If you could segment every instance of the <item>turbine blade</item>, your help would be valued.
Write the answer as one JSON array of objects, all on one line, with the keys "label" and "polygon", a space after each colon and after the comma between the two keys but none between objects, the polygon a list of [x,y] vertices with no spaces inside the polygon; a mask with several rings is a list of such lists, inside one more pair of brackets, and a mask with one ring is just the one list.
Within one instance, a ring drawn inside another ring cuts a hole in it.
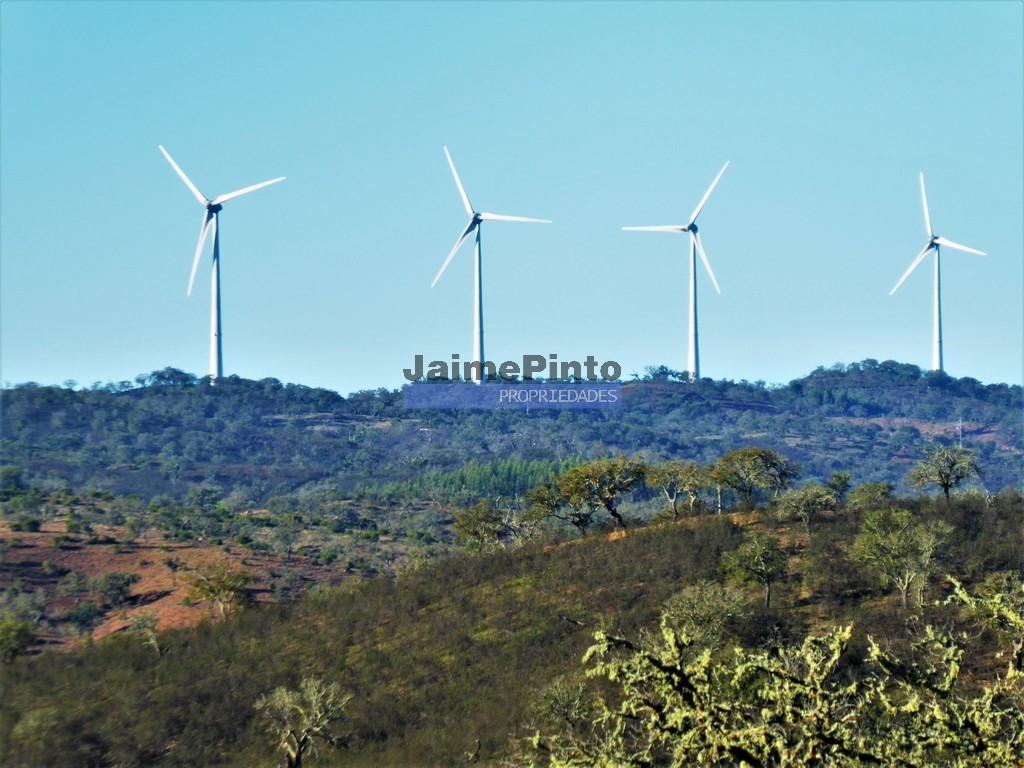
[{"label": "turbine blade", "polygon": [[693,237],[697,250],[717,292],[721,294],[719,286],[712,270],[708,259],[704,250],[699,232],[691,235]]},{"label": "turbine blade", "polygon": [[719,172],[694,211],[689,221],[688,226],[693,224],[725,170],[729,164],[728,160]]},{"label": "turbine blade", "polygon": [[478,225],[478,221],[474,217],[468,224],[459,238],[431,284],[431,287],[434,287],[446,269],[461,246],[466,239]]},{"label": "turbine blade", "polygon": [[197,188],[186,175],[169,154],[162,145],[158,145],[158,147],[172,167],[188,187],[199,202],[204,206],[208,203],[208,199],[203,196]]},{"label": "turbine blade", "polygon": [[935,241],[937,244],[970,253],[983,256],[988,254],[984,252],[961,245],[948,240],[942,237],[938,237]]},{"label": "turbine blade", "polygon": [[540,219],[514,216],[503,215],[488,213],[481,213],[479,217],[483,220],[505,221],[520,222],[543,223],[553,223],[549,220],[544,220]]},{"label": "turbine blade", "polygon": [[277,183],[286,179],[286,177],[279,177],[275,179],[254,185],[219,196],[211,202],[214,205],[221,204],[229,200],[243,195],[264,187]]},{"label": "turbine blade", "polygon": [[210,228],[211,221],[215,221],[215,215],[207,211],[204,214],[204,218],[192,266],[187,294],[190,297],[202,252],[207,234]]},{"label": "turbine blade", "polygon": [[924,215],[927,233],[929,238],[934,237],[927,202],[924,179],[923,178],[923,172],[920,172],[919,175]]},{"label": "turbine blade", "polygon": [[683,226],[641,226],[637,227],[623,227],[622,231],[640,231],[663,232],[668,232],[681,233],[687,231],[687,228]]},{"label": "turbine blade", "polygon": [[474,211],[458,175],[454,164],[450,154],[446,146],[443,148],[449,165],[456,183],[465,208],[467,213],[472,216]]},{"label": "turbine blade", "polygon": [[920,253],[890,292],[891,297],[899,287],[921,262],[931,250],[935,247],[933,243],[929,243]]}]

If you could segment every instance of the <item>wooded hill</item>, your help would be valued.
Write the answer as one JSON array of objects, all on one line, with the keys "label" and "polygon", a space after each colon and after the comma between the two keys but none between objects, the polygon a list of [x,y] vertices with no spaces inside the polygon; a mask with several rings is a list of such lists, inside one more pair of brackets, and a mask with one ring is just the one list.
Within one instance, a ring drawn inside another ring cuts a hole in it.
[{"label": "wooded hill", "polygon": [[[319,748],[318,764],[374,766],[693,764],[696,754],[715,754],[714,765],[881,765],[978,767],[1024,761],[1024,584],[1024,498],[1021,494],[1021,388],[923,373],[914,366],[869,361],[815,372],[786,386],[685,380],[664,368],[623,386],[625,406],[613,412],[405,411],[398,392],[333,393],[269,380],[208,382],[171,369],[128,383],[84,389],[22,385],[4,391],[0,479],[0,764],[14,766],[301,766]],[[717,514],[711,497],[670,511],[659,487],[671,458],[679,471],[734,468],[714,481],[727,514]],[[969,458],[955,483],[930,474],[925,483],[953,493],[911,497],[905,489],[933,441]],[[733,458],[769,459],[788,474],[740,482],[747,469]],[[170,608],[210,614],[197,625],[171,622]],[[301,744],[289,717],[320,718]],[[616,518],[587,525],[563,522],[587,511]],[[621,504],[613,516],[597,476]],[[718,717],[684,732],[671,723]]]},{"label": "wooded hill", "polygon": [[[296,604],[248,608],[196,627],[148,636],[143,631],[123,631],[73,654],[23,655],[0,665],[0,764],[18,768],[280,766],[285,755],[267,700],[293,701],[296,711],[311,711],[314,696],[293,698],[308,680],[337,687],[338,696],[316,698],[325,715],[321,734],[304,746],[320,748],[315,766],[549,765],[650,765],[636,752],[633,759],[600,750],[612,731],[601,727],[595,695],[615,706],[625,685],[640,684],[653,707],[663,700],[658,688],[638,682],[642,666],[633,666],[614,681],[586,678],[582,657],[598,636],[626,638],[638,648],[658,648],[658,615],[664,610],[676,624],[676,654],[686,663],[727,669],[742,648],[764,656],[765,676],[738,690],[720,675],[709,690],[720,727],[686,732],[693,736],[736,733],[731,747],[755,751],[765,730],[787,740],[819,725],[840,747],[856,746],[864,760],[833,751],[784,752],[786,760],[767,757],[745,765],[830,766],[883,765],[985,767],[1024,760],[1020,738],[1021,677],[987,697],[981,691],[1017,665],[1024,631],[1022,496],[1014,490],[988,498],[975,492],[947,499],[887,499],[863,509],[855,499],[802,523],[781,523],[769,508],[742,515],[710,515],[567,542],[536,540],[522,547],[434,560],[391,579],[353,579],[334,589],[318,589]],[[902,536],[908,529],[922,535],[929,548],[902,547],[917,578],[907,608],[867,555],[880,549],[878,534]],[[953,591],[946,573],[964,581],[973,593],[1002,594],[1000,606],[1016,623],[985,624],[983,615],[940,602]],[[807,665],[785,662],[808,637],[836,636],[834,660],[823,656],[811,671],[828,673],[814,688],[798,683]],[[766,547],[778,559],[770,607],[756,578],[745,578],[751,550]],[[860,706],[868,695],[888,695],[905,704],[914,693],[922,705],[889,710],[873,707],[841,722],[846,706]],[[756,698],[770,689],[772,658],[788,663],[779,679],[797,697],[786,704]],[[646,726],[624,734],[629,749],[659,727],[655,712],[638,712]],[[954,736],[936,741],[919,729],[934,711],[934,727],[953,728]],[[593,751],[572,762],[558,762],[568,741]],[[694,751],[673,759],[655,750],[661,765],[693,765]],[[869,635],[893,656],[884,667],[872,655]],[[902,760],[869,759],[883,748],[905,749]],[[803,718],[819,691],[830,709]],[[848,744],[843,729],[854,725],[863,741]],[[684,719],[666,748],[682,744]],[[653,659],[670,674],[672,659],[664,654]],[[938,640],[929,639],[927,625],[944,627]],[[993,724],[982,717],[992,708],[1003,714]],[[965,725],[955,718],[976,702]],[[713,765],[741,765],[738,759],[722,759]],[[888,523],[910,518],[898,531]],[[845,641],[840,627],[854,627]]]},{"label": "wooded hill", "polygon": [[868,361],[819,369],[786,385],[709,380],[686,383],[678,373],[662,367],[623,385],[623,408],[613,411],[436,411],[403,409],[401,391],[363,391],[349,395],[266,379],[257,382],[228,376],[210,388],[208,381],[170,368],[126,382],[79,389],[23,384],[2,391],[2,463],[20,468],[25,482],[47,490],[101,491],[137,495],[147,502],[158,495],[181,501],[197,485],[251,505],[318,487],[344,498],[362,496],[387,505],[426,502],[461,504],[486,496],[513,496],[524,493],[565,463],[623,454],[711,463],[728,451],[751,445],[768,446],[802,465],[802,478],[824,481],[835,470],[850,470],[853,484],[889,482],[905,493],[907,470],[930,442],[962,442],[975,451],[985,471],[980,483],[990,491],[1020,483],[1024,442],[1021,419],[1022,393],[1020,385],[983,385],[971,378],[956,379],[903,363]]}]

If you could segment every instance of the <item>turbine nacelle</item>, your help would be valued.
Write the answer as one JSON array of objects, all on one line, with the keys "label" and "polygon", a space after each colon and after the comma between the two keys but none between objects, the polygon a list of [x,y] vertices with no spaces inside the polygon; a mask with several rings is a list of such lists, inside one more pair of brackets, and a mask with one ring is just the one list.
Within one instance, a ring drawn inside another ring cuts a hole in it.
[{"label": "turbine nacelle", "polygon": [[206,206],[206,210],[211,214],[215,214],[219,212],[223,209],[223,205],[219,203],[215,203],[209,200]]}]

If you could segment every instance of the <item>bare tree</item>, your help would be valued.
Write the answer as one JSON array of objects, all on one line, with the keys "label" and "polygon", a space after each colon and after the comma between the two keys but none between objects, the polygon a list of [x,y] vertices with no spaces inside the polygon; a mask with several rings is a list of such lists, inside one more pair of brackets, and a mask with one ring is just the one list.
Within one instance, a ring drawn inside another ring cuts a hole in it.
[{"label": "bare tree", "polygon": [[255,706],[278,748],[284,752],[287,768],[301,768],[304,756],[315,754],[317,741],[321,741],[333,746],[344,746],[345,739],[334,734],[332,730],[333,725],[343,719],[345,707],[351,698],[351,694],[342,694],[340,686],[336,683],[327,683],[320,678],[306,677],[301,682],[297,691],[282,686],[259,698]]}]

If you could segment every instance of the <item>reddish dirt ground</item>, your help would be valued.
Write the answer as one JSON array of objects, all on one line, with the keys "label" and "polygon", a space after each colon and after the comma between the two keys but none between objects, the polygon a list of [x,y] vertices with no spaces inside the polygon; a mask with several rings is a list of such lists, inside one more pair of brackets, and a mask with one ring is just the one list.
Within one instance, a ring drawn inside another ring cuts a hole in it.
[{"label": "reddish dirt ground", "polygon": [[[274,598],[270,588],[272,573],[284,569],[296,570],[311,581],[335,584],[344,578],[345,566],[319,566],[295,555],[286,565],[279,557],[232,547],[230,553],[220,546],[173,543],[165,541],[154,531],[132,544],[86,544],[83,536],[67,536],[62,521],[52,521],[44,524],[39,532],[14,532],[9,523],[0,522],[0,543],[6,546],[0,570],[0,590],[6,589],[17,579],[26,590],[45,589],[49,598],[47,612],[52,616],[74,607],[75,600],[55,596],[56,583],[68,572],[79,572],[90,579],[111,572],[137,573],[141,578],[133,587],[129,604],[109,612],[91,634],[95,641],[125,629],[131,616],[142,613],[156,614],[160,630],[195,626],[205,617],[215,616],[210,603],[186,604],[191,571],[221,561],[249,571],[256,577],[250,586],[258,602],[272,602]],[[42,635],[39,640],[44,647],[63,649],[79,646],[83,639],[60,635]],[[94,531],[102,540],[106,535],[123,542],[123,531],[94,525]],[[176,575],[163,563],[173,557],[181,563]],[[55,546],[53,540],[58,535],[69,540],[61,546]]]},{"label": "reddish dirt ground", "polygon": [[[930,437],[939,436],[949,438],[956,437],[956,424],[948,422],[933,422],[910,418],[864,417],[832,417],[832,420],[860,425],[875,424],[884,428],[898,429],[905,426],[914,428],[923,435]],[[964,422],[962,426],[963,436],[976,440],[995,443],[998,448],[1005,450],[1013,448],[1002,440],[996,429],[985,424],[973,422]]]}]

